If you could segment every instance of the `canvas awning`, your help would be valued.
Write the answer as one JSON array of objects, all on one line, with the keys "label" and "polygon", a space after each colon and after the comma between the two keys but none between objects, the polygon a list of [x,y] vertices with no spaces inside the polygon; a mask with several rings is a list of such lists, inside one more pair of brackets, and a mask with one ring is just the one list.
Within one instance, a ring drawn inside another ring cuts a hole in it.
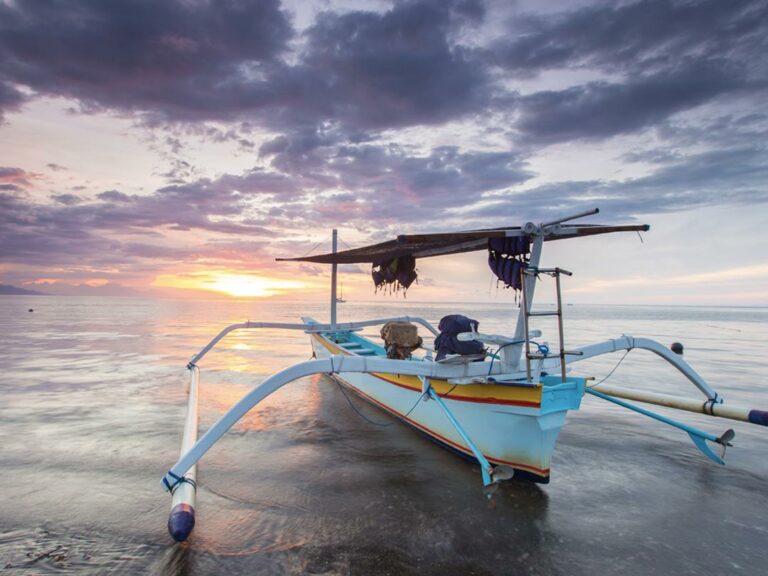
[{"label": "canvas awning", "polygon": [[[418,258],[430,257],[482,250],[487,248],[489,238],[526,235],[526,231],[520,227],[510,227],[482,230],[429,234],[401,235],[393,240],[335,253],[293,258],[277,258],[278,261],[294,261],[330,264],[378,263],[393,258],[408,255]],[[639,231],[649,231],[649,225],[621,225],[615,226],[591,224],[572,225],[562,224],[545,228],[544,241],[556,240],[616,232]]]}]

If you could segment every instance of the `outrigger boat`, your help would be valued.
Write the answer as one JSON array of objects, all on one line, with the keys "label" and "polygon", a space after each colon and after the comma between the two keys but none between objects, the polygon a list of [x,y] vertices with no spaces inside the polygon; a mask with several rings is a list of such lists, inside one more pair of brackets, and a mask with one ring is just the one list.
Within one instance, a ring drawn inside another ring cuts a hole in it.
[{"label": "outrigger boat", "polygon": [[[330,323],[322,323],[303,317],[302,323],[246,322],[226,327],[191,359],[188,410],[180,458],[163,477],[162,486],[174,495],[168,529],[175,540],[184,541],[194,528],[196,462],[239,420],[265,397],[292,381],[315,374],[327,374],[372,403],[450,449],[479,463],[483,484],[489,496],[498,483],[514,476],[540,482],[549,482],[551,456],[568,411],[578,409],[586,393],[685,431],[698,449],[717,464],[724,464],[723,456],[735,435],[730,429],[717,436],[625,401],[632,400],[768,426],[768,411],[726,406],[721,396],[681,357],[683,347],[673,344],[673,351],[654,340],[625,336],[568,351],[564,344],[560,279],[572,273],[560,268],[539,267],[544,242],[617,232],[640,232],[650,230],[647,225],[622,225],[572,224],[573,220],[598,213],[594,210],[546,223],[444,234],[404,235],[387,242],[339,252],[335,230],[331,254],[285,259],[331,265]],[[468,329],[446,338],[424,318],[405,316],[339,323],[336,317],[338,264],[370,263],[376,284],[399,283],[407,287],[415,278],[415,261],[422,258],[486,250],[492,271],[509,287],[520,290],[521,296],[516,328],[512,336],[479,333],[477,323],[464,324]],[[225,413],[201,438],[197,440],[197,395],[200,361],[224,337],[235,330],[282,329],[302,331],[310,336],[315,358],[287,368],[263,380]],[[635,349],[649,350],[674,366],[699,390],[705,400],[688,400],[660,394],[603,385],[587,385],[587,378],[569,374],[569,365],[590,357]],[[479,355],[435,355],[425,343],[423,356],[391,356],[392,346],[384,346],[359,334],[363,328],[394,323],[417,324],[433,335],[462,349],[462,343],[494,348]],[[559,348],[552,353],[547,345],[535,343],[541,334],[530,327],[530,318],[548,315],[557,317]],[[537,283],[543,276],[554,279],[557,297],[556,309],[537,310],[532,307]]]}]

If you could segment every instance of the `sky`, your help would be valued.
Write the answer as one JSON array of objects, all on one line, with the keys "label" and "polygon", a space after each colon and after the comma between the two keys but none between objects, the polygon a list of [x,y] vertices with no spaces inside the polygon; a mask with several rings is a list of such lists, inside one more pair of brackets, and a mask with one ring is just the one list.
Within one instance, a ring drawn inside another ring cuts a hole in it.
[{"label": "sky", "polygon": [[[275,262],[275,258],[328,251],[332,228],[340,229],[341,248],[385,240],[402,233],[449,231],[547,221],[599,206],[589,223],[650,223],[651,231],[547,244],[543,262],[574,271],[563,287],[569,302],[635,304],[768,305],[768,1],[514,1],[490,0],[336,1],[0,0],[0,283],[56,294],[322,298],[330,283],[326,266]],[[419,283],[407,293],[412,300],[513,300],[513,293],[496,287],[483,254],[420,260]],[[343,266],[344,298],[375,299],[369,266]]]}]

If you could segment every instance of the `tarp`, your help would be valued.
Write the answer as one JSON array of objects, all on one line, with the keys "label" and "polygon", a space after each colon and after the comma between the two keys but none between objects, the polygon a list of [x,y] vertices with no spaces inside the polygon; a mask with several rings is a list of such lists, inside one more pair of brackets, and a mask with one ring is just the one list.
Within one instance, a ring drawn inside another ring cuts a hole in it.
[{"label": "tarp", "polygon": [[[385,260],[408,255],[418,258],[430,257],[488,249],[488,239],[493,238],[526,235],[521,227],[503,228],[447,233],[411,235],[400,235],[397,239],[340,252],[294,258],[278,258],[277,261],[297,261],[329,264],[380,263]],[[648,231],[649,225],[628,225],[610,226],[593,224],[573,225],[562,225],[548,227],[544,237],[546,241],[616,232],[635,231]]]}]

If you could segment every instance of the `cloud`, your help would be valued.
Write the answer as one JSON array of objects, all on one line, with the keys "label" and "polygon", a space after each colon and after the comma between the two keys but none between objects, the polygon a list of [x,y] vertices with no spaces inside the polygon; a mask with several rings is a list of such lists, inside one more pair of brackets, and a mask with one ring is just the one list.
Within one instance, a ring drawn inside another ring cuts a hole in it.
[{"label": "cloud", "polygon": [[[75,98],[88,107],[158,111],[170,117],[217,116],[216,109],[223,104],[225,112],[237,108],[236,100],[245,87],[264,84],[254,80],[287,49],[293,30],[277,0],[239,3],[226,0],[213,0],[205,2],[116,0],[106,3],[99,0],[81,0],[77,2],[0,3],[0,76],[28,86],[38,93]],[[13,101],[5,86],[0,89],[0,99]],[[221,100],[229,92],[232,97]]]},{"label": "cloud", "polygon": [[643,0],[627,3],[600,3],[545,15],[528,14],[510,19],[509,32],[490,46],[495,62],[511,73],[524,76],[536,75],[545,70],[579,67],[597,69],[614,73],[645,73],[661,68],[674,67],[676,62],[693,58],[705,60],[716,57],[736,62],[749,62],[764,69],[766,40],[764,27],[768,18],[768,6],[761,0],[738,2],[722,2],[718,0],[704,0],[681,2],[670,0]]},{"label": "cloud", "polygon": [[83,201],[81,197],[68,193],[62,194],[55,194],[51,196],[53,200],[63,205],[70,206],[81,203]]},{"label": "cloud", "polygon": [[[265,227],[260,220],[259,204],[272,198],[276,194],[294,191],[280,177],[254,170],[239,176],[226,175],[216,180],[203,179],[179,185],[163,187],[148,196],[130,195],[114,190],[99,193],[95,201],[85,201],[72,194],[52,194],[55,204],[46,204],[34,201],[19,187],[0,190],[0,255],[3,261],[38,265],[109,262],[124,263],[136,258],[192,259],[207,254],[219,259],[226,259],[220,246],[206,246],[204,237],[193,242],[194,248],[169,247],[160,243],[168,230],[192,230],[212,234],[235,235],[246,237],[272,237],[275,231]],[[19,169],[1,168],[0,179],[23,182],[29,173]],[[123,237],[148,233],[158,236],[159,244],[153,245],[125,241]]]},{"label": "cloud", "polygon": [[270,149],[279,151],[272,156],[272,166],[290,175],[301,184],[301,189],[319,192],[330,190],[311,201],[305,197],[283,204],[276,218],[331,223],[344,219],[348,225],[364,226],[366,221],[387,222],[414,222],[423,217],[438,218],[449,208],[471,204],[488,191],[511,187],[531,178],[524,156],[511,152],[464,152],[453,146],[436,147],[426,154],[420,154],[403,146],[378,144],[309,146],[283,138],[280,145]]},{"label": "cloud", "polygon": [[[226,0],[53,1],[0,3],[0,113],[18,109],[30,98],[63,97],[80,113],[113,112],[136,120],[169,168],[152,173],[166,184],[141,194],[113,183],[117,180],[78,175],[48,161],[50,180],[21,168],[0,168],[0,249],[3,261],[44,266],[120,266],[144,272],[172,262],[222,263],[238,268],[263,262],[295,234],[342,224],[373,240],[413,226],[471,228],[564,214],[598,204],[618,217],[704,206],[765,202],[768,53],[768,7],[764,2],[674,1],[650,0],[573,5],[505,20],[495,17],[511,5],[470,0],[400,0],[376,10],[328,7],[298,32],[277,0],[239,3]],[[624,180],[595,165],[595,176],[560,176],[536,155],[549,145],[579,142],[578,146],[634,134],[642,137],[594,155],[634,165]],[[254,151],[253,168],[237,173],[204,172],[198,159],[222,144],[246,159]],[[48,189],[58,179],[67,183],[61,190]]]},{"label": "cloud", "polygon": [[0,183],[14,186],[16,190],[33,186],[32,185],[31,181],[37,178],[38,175],[30,173],[20,168],[12,167],[4,167],[0,166]]},{"label": "cloud", "polygon": [[519,102],[521,118],[516,127],[522,137],[546,143],[583,139],[604,138],[637,131],[660,123],[673,114],[702,104],[721,94],[747,88],[747,83],[738,67],[727,66],[723,63],[703,63],[696,61],[682,61],[677,66],[659,73],[633,78],[623,83],[592,82],[560,91],[543,91],[521,98]]},{"label": "cloud", "polygon": [[[296,33],[277,0],[240,3],[221,0],[206,2],[158,1],[148,2],[81,0],[75,3],[52,2],[0,4],[0,76],[29,87],[38,95],[64,96],[78,101],[81,113],[105,109],[142,113],[146,122],[226,120],[246,119],[278,131],[338,122],[350,131],[436,123],[476,112],[488,103],[493,81],[486,68],[476,62],[475,53],[455,41],[457,30],[477,24],[485,14],[480,0],[428,0],[399,2],[383,13],[361,11],[322,12],[290,51]],[[252,142],[233,130],[207,136],[231,139],[250,149]],[[181,142],[168,142],[175,151],[181,150]],[[8,91],[8,107],[15,102]]]},{"label": "cloud", "polygon": [[667,159],[648,175],[625,180],[563,181],[489,197],[485,201],[463,211],[468,221],[488,226],[505,224],[512,217],[518,219],[521,213],[530,219],[545,219],[599,206],[603,212],[611,214],[615,218],[631,218],[635,215],[664,213],[710,206],[768,204],[768,151],[763,143],[742,148],[710,151],[684,156],[677,160]]},{"label": "cloud", "polygon": [[544,144],[585,139],[601,139],[642,130],[662,123],[671,116],[728,95],[733,97],[751,94],[757,99],[763,99],[768,83],[768,42],[765,30],[768,19],[768,5],[761,1],[731,3],[708,0],[692,2],[673,2],[669,0],[644,0],[622,4],[604,3],[553,14],[518,16],[509,24],[513,32],[492,43],[489,49],[494,62],[513,75],[521,78],[536,77],[547,71],[581,71],[585,77],[599,73],[607,78],[599,81],[579,81],[563,89],[535,91],[510,101],[517,111],[516,134],[526,143]]},{"label": "cloud", "polygon": [[3,81],[2,74],[0,74],[0,124],[2,124],[4,119],[4,113],[10,111],[14,111],[18,110],[27,98],[16,88],[11,83]]},{"label": "cloud", "polygon": [[[593,5],[541,15],[516,15],[503,25],[496,41],[478,37],[487,12],[481,0],[414,0],[397,2],[384,11],[322,11],[299,37],[277,0],[241,4],[223,0],[206,2],[81,0],[75,3],[0,3],[0,75],[0,104],[17,105],[22,95],[7,82],[27,86],[38,95],[64,96],[77,100],[82,111],[111,110],[141,114],[148,126],[185,121],[211,142],[233,141],[248,151],[257,144],[245,135],[253,125],[287,137],[296,152],[302,139],[327,138],[330,129],[336,142],[358,143],[381,131],[413,126],[438,125],[470,117],[500,113],[517,120],[516,134],[540,144],[584,138],[603,138],[643,129],[727,93],[764,90],[768,74],[765,26],[768,13],[764,2],[677,2],[658,0]],[[562,90],[534,90],[521,97],[502,84],[512,77],[535,77],[545,71],[565,68],[599,71],[612,77],[600,82],[580,83]],[[263,154],[276,153],[286,142],[279,136],[260,147]],[[221,128],[200,125],[208,120],[241,121],[240,125]],[[177,136],[169,136],[166,143],[177,154],[185,147]]]},{"label": "cloud", "polygon": [[431,1],[427,2],[400,2],[384,13],[355,11],[342,14],[323,12],[306,34],[307,41],[301,64],[293,71],[321,82],[311,95],[318,101],[318,115],[336,120],[359,129],[365,129],[430,124],[456,118],[482,108],[488,103],[491,89],[491,78],[484,66],[478,66],[471,51],[450,41],[451,32],[458,27],[481,21],[484,11],[480,2]]}]

